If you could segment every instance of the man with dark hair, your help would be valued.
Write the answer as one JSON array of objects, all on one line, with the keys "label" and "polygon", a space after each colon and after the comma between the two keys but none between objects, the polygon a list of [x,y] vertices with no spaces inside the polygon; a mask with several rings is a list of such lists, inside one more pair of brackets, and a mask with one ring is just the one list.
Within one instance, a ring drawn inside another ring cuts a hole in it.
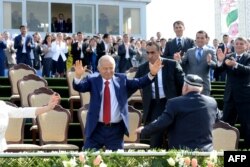
[{"label": "man with dark hair", "polygon": [[[168,59],[160,57],[161,53],[160,46],[155,42],[150,42],[146,44],[147,57],[148,61],[138,67],[138,71],[136,73],[135,77],[141,77],[149,72],[149,64],[154,62],[161,58],[163,67],[159,70],[157,74],[153,83],[147,86],[142,89],[143,109],[143,121],[145,125],[151,122],[161,115],[165,108],[166,102],[171,98],[181,95],[181,91],[183,83],[184,74],[180,65],[180,64],[173,60]],[[151,136],[150,143],[151,148],[163,148],[163,141],[164,131],[160,131]]]},{"label": "man with dark hair", "polygon": [[81,32],[77,32],[77,42],[76,42],[72,44],[72,48],[71,52],[73,56],[73,64],[75,64],[76,60],[81,60],[83,65],[87,65],[89,62],[86,61],[87,59],[85,55],[85,50],[86,52],[87,45],[84,41],[84,34]]},{"label": "man with dark hair", "polygon": [[210,67],[215,69],[216,65],[217,59],[216,60],[215,50],[212,49],[207,47],[206,44],[207,39],[208,35],[205,31],[201,30],[196,33],[196,47],[188,49],[186,53],[185,53],[183,57],[178,53],[174,54],[174,59],[180,62],[184,70],[185,74],[195,74],[199,76],[203,79],[204,83],[202,94],[209,95],[210,95],[211,88],[210,73]]},{"label": "man with dark hair", "polygon": [[27,32],[28,31],[27,26],[21,24],[20,29],[21,34],[16,37],[15,36],[14,43],[14,48],[17,50],[16,54],[16,58],[17,64],[22,63],[29,65],[31,68],[32,66],[31,57],[30,55],[33,44],[32,36],[28,35]]},{"label": "man with dark hair", "polygon": [[183,86],[182,91],[183,96],[178,97],[174,98],[168,100],[166,107],[163,113],[158,118],[148,125],[141,127],[136,130],[137,133],[142,133],[142,135],[151,135],[167,128],[168,132],[168,139],[169,149],[186,149],[206,151],[213,151],[212,137],[212,133],[213,125],[216,121],[218,112],[217,108],[217,104],[215,100],[211,97],[203,95],[201,93],[203,86],[203,80],[199,76],[190,74],[185,77]]},{"label": "man with dark hair", "polygon": [[179,53],[182,57],[186,51],[190,48],[194,47],[195,46],[194,41],[193,39],[186,37],[183,36],[184,34],[185,27],[183,22],[181,21],[177,21],[173,23],[173,28],[176,35],[176,38],[175,38],[168,42],[166,44],[165,50],[163,56],[164,57],[171,59],[173,59],[175,53]]}]

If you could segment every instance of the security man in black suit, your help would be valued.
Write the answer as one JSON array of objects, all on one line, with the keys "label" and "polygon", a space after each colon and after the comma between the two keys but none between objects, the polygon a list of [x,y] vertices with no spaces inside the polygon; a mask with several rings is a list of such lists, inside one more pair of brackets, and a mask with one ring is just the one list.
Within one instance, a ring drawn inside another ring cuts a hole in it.
[{"label": "security man in black suit", "polygon": [[[181,91],[183,83],[184,75],[180,64],[173,60],[162,58],[160,57],[161,53],[160,46],[155,42],[149,42],[146,47],[148,59],[149,60],[137,68],[138,70],[135,76],[135,78],[143,76],[149,72],[149,63],[154,63],[157,59],[161,59],[163,67],[160,69],[155,78],[154,83],[148,86],[144,87],[142,92],[143,106],[143,121],[145,125],[151,122],[161,115],[165,108],[166,102],[171,98],[181,95]],[[151,136],[150,143],[151,148],[163,148],[163,140],[164,130],[156,134]]]},{"label": "security man in black suit", "polygon": [[212,133],[213,125],[216,121],[218,116],[217,103],[214,98],[201,94],[203,87],[203,81],[198,75],[188,74],[184,79],[184,84],[182,90],[183,96],[176,97],[168,100],[166,107],[164,111],[161,116],[154,121],[148,125],[144,127],[140,127],[135,131],[144,135],[150,135],[167,128],[168,130],[168,143],[170,149],[187,149],[205,151],[213,151],[212,137]]}]

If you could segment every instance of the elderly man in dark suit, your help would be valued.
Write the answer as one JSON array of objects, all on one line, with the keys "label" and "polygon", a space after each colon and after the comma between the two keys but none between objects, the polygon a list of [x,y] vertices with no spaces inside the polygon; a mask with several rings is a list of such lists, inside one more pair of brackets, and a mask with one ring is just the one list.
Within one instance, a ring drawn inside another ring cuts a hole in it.
[{"label": "elderly man in dark suit", "polygon": [[144,135],[148,135],[153,134],[159,131],[168,128],[168,141],[170,149],[187,149],[205,151],[213,151],[212,137],[212,133],[213,125],[216,121],[218,112],[217,108],[217,104],[215,100],[211,97],[201,94],[203,84],[203,80],[197,75],[190,74],[185,77],[182,92],[183,96],[178,97],[174,98],[168,100],[166,107],[162,115],[150,124],[144,127],[139,127],[136,131],[137,133],[141,133]]},{"label": "elderly man in dark suit", "polygon": [[[139,77],[143,76],[149,72],[149,64],[154,62],[159,59],[161,59],[163,67],[158,72],[153,83],[143,88],[142,94],[143,100],[143,121],[145,125],[151,122],[161,115],[165,108],[165,105],[168,99],[181,95],[181,91],[183,83],[184,74],[180,65],[176,61],[168,59],[160,58],[161,52],[160,46],[155,42],[149,42],[146,47],[147,53],[148,62],[145,63],[140,66],[139,67],[135,77]],[[163,131],[151,136],[150,142],[151,148],[162,148],[164,131]]]},{"label": "elderly man in dark suit", "polygon": [[226,71],[227,75],[226,85],[225,90],[224,97],[223,120],[231,125],[235,124],[237,117],[241,126],[241,134],[244,139],[245,144],[245,148],[250,149],[250,54],[246,52],[247,48],[247,40],[241,37],[235,38],[235,52],[230,54],[226,56],[222,51],[217,51],[218,59],[218,66],[219,66],[218,70],[222,71]]},{"label": "elderly man in dark suit", "polygon": [[175,38],[170,41],[166,43],[166,45],[163,56],[164,57],[171,59],[173,59],[174,54],[178,52],[182,57],[186,51],[191,48],[195,46],[194,41],[193,39],[186,37],[183,36],[183,35],[185,28],[184,23],[181,21],[177,21],[173,23],[173,25],[174,31],[176,35],[176,38]]},{"label": "elderly man in dark suit", "polygon": [[20,28],[21,34],[15,37],[14,42],[14,47],[17,51],[16,54],[16,58],[17,64],[22,63],[26,64],[32,67],[31,57],[30,56],[31,50],[33,46],[34,43],[31,36],[27,34],[27,26],[23,25],[21,25]]},{"label": "elderly man in dark suit", "polygon": [[85,130],[85,139],[84,149],[100,149],[104,147],[109,150],[115,150],[123,148],[123,140],[124,134],[128,135],[128,104],[127,100],[128,96],[128,91],[133,91],[143,87],[151,83],[153,78],[161,67],[161,61],[159,58],[154,64],[150,64],[150,73],[146,74],[144,77],[132,79],[128,79],[125,74],[121,74],[115,73],[115,63],[114,58],[108,55],[103,55],[99,60],[98,65],[98,69],[101,74],[96,73],[87,77],[82,80],[80,79],[84,72],[86,65],[83,69],[81,62],[76,61],[75,69],[75,77],[73,83],[74,89],[80,92],[90,92],[91,95]]}]

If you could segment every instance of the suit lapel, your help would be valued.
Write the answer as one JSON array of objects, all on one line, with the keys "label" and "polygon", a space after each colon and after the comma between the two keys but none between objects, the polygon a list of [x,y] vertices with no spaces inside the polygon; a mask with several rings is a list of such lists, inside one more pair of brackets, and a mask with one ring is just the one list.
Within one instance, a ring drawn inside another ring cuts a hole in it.
[{"label": "suit lapel", "polygon": [[97,79],[97,87],[99,94],[101,100],[102,94],[103,84],[103,80],[100,74],[99,77]]},{"label": "suit lapel", "polygon": [[115,94],[117,98],[118,103],[119,103],[120,95],[120,90],[119,92],[120,88],[120,83],[119,85],[120,78],[115,76],[114,75],[113,79],[112,79],[115,91]]}]

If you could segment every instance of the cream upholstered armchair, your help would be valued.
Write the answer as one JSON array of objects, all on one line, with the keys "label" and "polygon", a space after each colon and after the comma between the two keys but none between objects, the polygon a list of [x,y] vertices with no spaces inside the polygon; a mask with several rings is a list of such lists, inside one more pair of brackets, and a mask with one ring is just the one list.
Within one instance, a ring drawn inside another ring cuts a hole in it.
[{"label": "cream upholstered armchair", "polygon": [[[18,90],[20,96],[21,106],[24,107],[29,107],[28,98],[28,96],[29,94],[34,92],[34,90],[35,90],[42,87],[47,87],[47,81],[44,79],[34,74],[30,74],[26,76],[19,80],[17,84]],[[32,126],[31,130],[32,132],[33,144],[37,143],[36,142],[36,135],[37,131],[36,120],[34,119],[32,119]]]},{"label": "cream upholstered armchair", "polygon": [[[5,134],[5,140],[6,138],[8,148],[7,148],[6,152],[11,152],[28,151],[37,151],[41,149],[40,146],[32,144],[24,144],[24,125],[25,119],[21,118],[9,118],[9,122],[8,127]],[[6,102],[6,104],[12,106],[12,107],[16,107],[16,105],[10,102]]]},{"label": "cream upholstered armchair", "polygon": [[222,121],[218,121],[214,124],[212,133],[213,139],[213,144],[214,150],[218,150],[217,151],[221,150],[226,151],[231,150],[235,150],[238,148],[239,136],[239,131],[237,128],[233,127],[227,123]]},{"label": "cream upholstered armchair", "polygon": [[141,126],[141,122],[142,118],[140,111],[131,106],[129,106],[129,114],[128,112],[129,118],[129,137],[125,135],[124,138],[124,149],[149,149],[150,147],[150,145],[142,143],[140,143],[140,135],[136,133],[135,132],[136,129]]},{"label": "cream upholstered armchair", "polygon": [[[69,99],[68,99],[70,103],[71,121],[72,119],[73,121],[73,115],[74,103],[76,102],[80,102],[80,96],[79,92],[74,90],[72,85],[75,74],[75,70],[73,66],[69,71],[67,71],[66,75],[69,91]],[[83,78],[92,73],[93,72],[87,69],[86,70],[84,74]]]},{"label": "cream upholstered armchair", "polygon": [[[135,107],[135,104],[138,103],[142,104],[142,100],[141,91],[143,90],[138,89],[135,93],[130,96],[132,97],[129,97],[128,102],[128,104]],[[128,79],[132,79],[134,78],[136,73],[138,69],[137,67],[131,67],[130,69],[126,71],[126,75]]]},{"label": "cream upholstered armchair", "polygon": [[59,105],[57,105],[54,109],[49,112],[43,114],[38,116],[37,119],[38,126],[39,130],[39,134],[40,142],[42,150],[47,151],[53,151],[53,150],[57,151],[61,150],[68,151],[78,151],[79,147],[75,145],[69,144],[67,144],[68,132],[69,123],[71,118],[70,113],[69,111],[63,108]]},{"label": "cream upholstered armchair", "polygon": [[9,69],[8,76],[10,81],[11,87],[11,95],[10,99],[12,102],[19,101],[20,101],[20,98],[17,86],[17,82],[25,76],[31,74],[36,74],[36,70],[27,65],[20,63],[22,64],[17,64],[13,66],[13,67]]}]

